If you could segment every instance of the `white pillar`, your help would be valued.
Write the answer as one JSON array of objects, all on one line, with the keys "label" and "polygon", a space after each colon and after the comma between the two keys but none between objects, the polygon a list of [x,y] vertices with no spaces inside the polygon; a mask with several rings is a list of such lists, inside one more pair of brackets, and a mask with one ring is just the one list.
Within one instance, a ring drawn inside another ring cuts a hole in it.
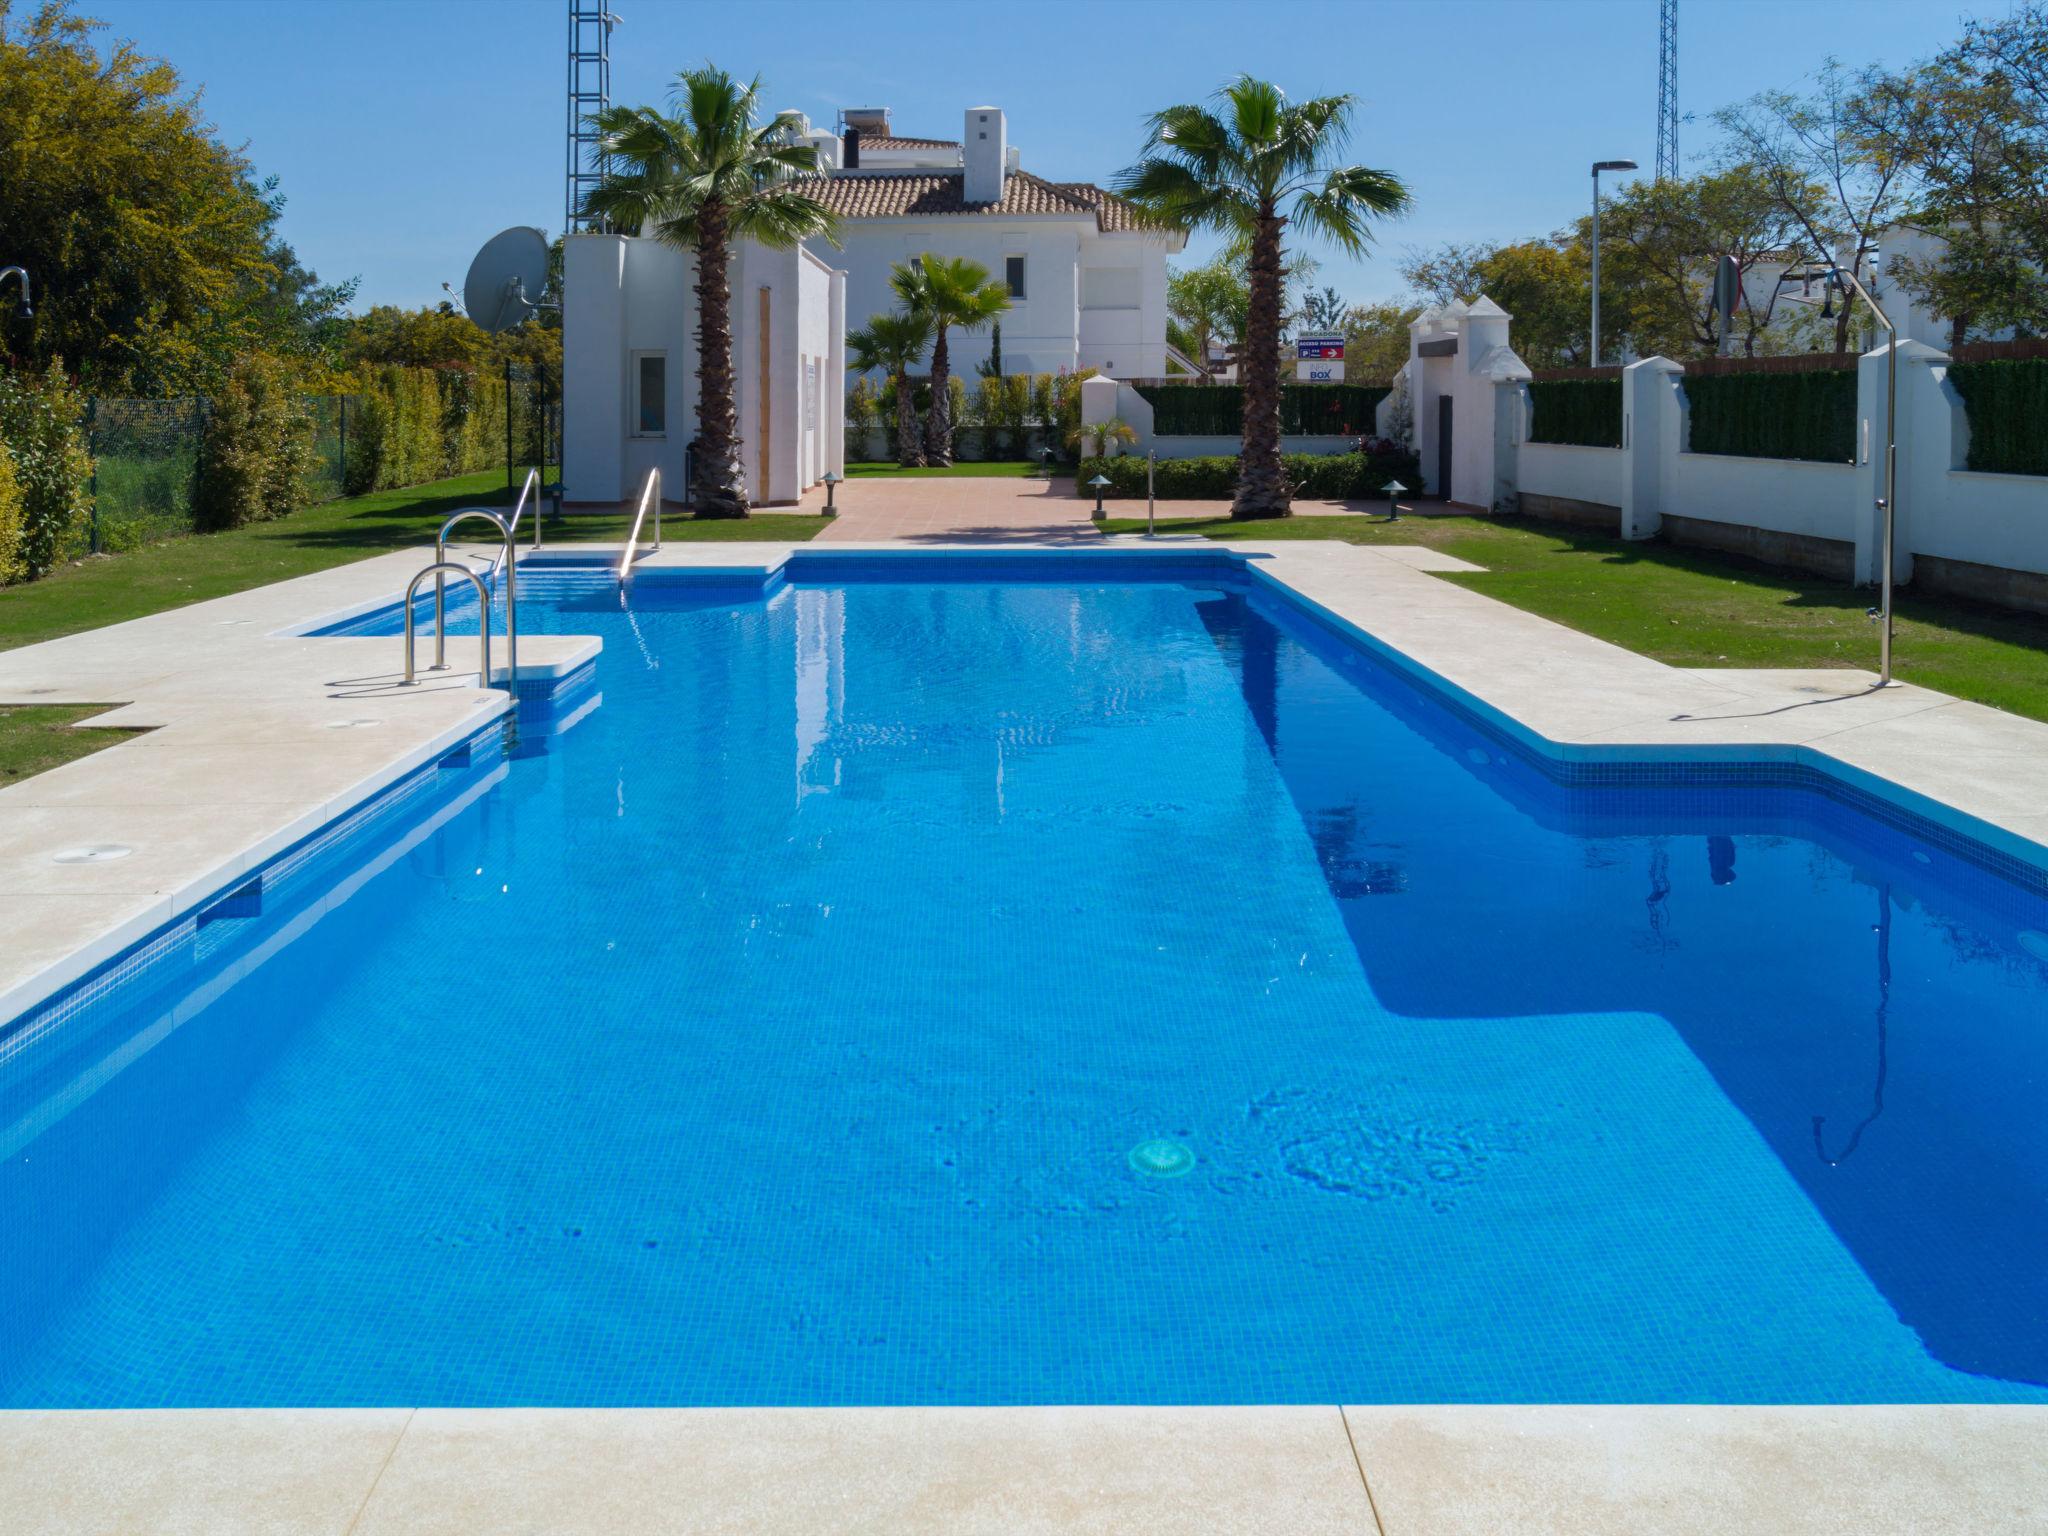
[{"label": "white pillar", "polygon": [[1652,356],[1623,369],[1623,448],[1620,531],[1625,539],[1649,539],[1660,530],[1664,491],[1663,476],[1667,463],[1683,450],[1683,405],[1679,397],[1683,365],[1665,358]]}]

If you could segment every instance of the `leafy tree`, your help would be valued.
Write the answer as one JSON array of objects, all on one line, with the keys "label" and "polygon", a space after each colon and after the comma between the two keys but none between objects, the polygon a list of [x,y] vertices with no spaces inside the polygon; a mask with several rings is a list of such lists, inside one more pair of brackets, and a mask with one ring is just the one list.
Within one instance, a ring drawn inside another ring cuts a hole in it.
[{"label": "leafy tree", "polygon": [[1409,284],[1436,305],[1475,299],[1483,293],[1513,316],[1513,344],[1520,355],[1535,367],[1579,367],[1586,359],[1590,318],[1590,263],[1586,246],[1576,233],[1498,246],[1448,244],[1429,254],[1411,254],[1400,268]]},{"label": "leafy tree", "polygon": [[[1790,244],[1795,239],[1811,256],[1836,259],[1861,281],[1869,281],[1878,234],[1901,213],[1906,186],[1896,124],[1874,121],[1871,113],[1891,105],[1867,89],[1869,77],[1856,75],[1831,58],[1816,75],[1809,95],[1770,90],[1713,114],[1728,136],[1721,167],[1765,187],[1775,202]],[[1844,305],[1836,318],[1834,351],[1847,351],[1853,306]]]},{"label": "leafy tree", "polygon": [[898,464],[904,467],[921,467],[926,461],[919,437],[910,372],[923,362],[932,341],[932,322],[927,314],[907,311],[875,315],[866,325],[848,334],[849,367],[864,373],[880,369],[891,377],[895,402]]},{"label": "leafy tree", "polygon": [[1932,260],[1899,260],[1891,275],[1952,322],[1952,342],[1959,343],[1974,329],[2048,333],[2048,6],[2034,0],[2002,19],[1970,22],[1961,40],[1933,60],[1897,74],[1870,73],[1858,104],[1858,131],[1872,159],[1897,158],[1909,181],[1912,217],[1941,233],[1945,249]]},{"label": "leafy tree", "polygon": [[991,347],[989,355],[977,364],[977,375],[984,379],[1004,377],[1001,342],[1002,327],[999,319],[991,323]]},{"label": "leafy tree", "polygon": [[66,0],[52,0],[19,17],[11,0],[0,0],[0,210],[5,210],[6,258],[31,270],[38,296],[34,317],[0,319],[0,345],[42,366],[62,355],[93,388],[144,391],[206,390],[219,385],[236,357],[252,349],[311,355],[321,330],[353,296],[353,284],[321,285],[274,232],[282,203],[273,182],[257,183],[245,156],[221,143],[174,67],[115,40],[101,57],[94,44],[102,25],[73,14]]},{"label": "leafy tree", "polygon": [[772,249],[786,249],[813,235],[836,240],[837,217],[795,183],[818,170],[816,150],[799,139],[800,121],[794,113],[779,114],[763,126],[758,119],[760,79],[743,85],[726,72],[709,65],[680,73],[670,99],[681,111],[670,116],[650,107],[613,107],[592,117],[615,169],[587,198],[588,210],[614,229],[651,235],[695,254],[699,344],[697,473],[700,516],[745,517],[749,511],[735,395],[729,272],[732,240],[750,238]]},{"label": "leafy tree", "polygon": [[1333,332],[1340,329],[1350,308],[1334,286],[1326,286],[1321,289],[1304,293],[1297,311],[1299,319],[1304,328],[1315,333]]},{"label": "leafy tree", "polygon": [[1012,306],[1006,285],[991,279],[987,268],[966,258],[944,258],[929,252],[892,268],[891,285],[907,313],[925,316],[931,325],[931,402],[927,418],[925,451],[929,463],[939,467],[952,464],[953,401],[948,346],[949,331],[955,327],[968,333],[992,322]]},{"label": "leafy tree", "polygon": [[1421,314],[1420,306],[1381,302],[1351,307],[1343,318],[1342,327],[1346,340],[1346,380],[1366,384],[1389,383],[1410,358],[1409,325]]},{"label": "leafy tree", "polygon": [[[1810,307],[1782,302],[1783,287],[1748,281],[1754,271],[1774,276],[1801,252],[1807,229],[1819,219],[1824,193],[1812,187],[1802,202],[1778,173],[1739,165],[1691,178],[1633,181],[1602,206],[1603,319],[1641,355],[1661,354],[1677,358],[1715,354],[1722,340],[1712,281],[1717,258],[1730,255],[1745,278],[1744,295],[1735,315],[1736,337],[1744,353],[1812,350],[1821,338],[1811,333],[1818,321]],[[1590,217],[1580,220],[1576,238],[1590,241]]]},{"label": "leafy tree", "polygon": [[1249,291],[1244,346],[1241,470],[1231,515],[1241,518],[1287,515],[1291,491],[1281,455],[1279,350],[1283,293],[1285,232],[1290,225],[1306,237],[1320,236],[1353,256],[1366,250],[1371,220],[1406,208],[1408,191],[1393,172],[1340,163],[1356,98],[1346,94],[1289,103],[1278,87],[1243,75],[1215,97],[1216,111],[1194,104],[1172,106],[1152,116],[1139,161],[1118,178],[1119,189],[1157,222],[1180,230],[1214,229],[1245,250]]}]

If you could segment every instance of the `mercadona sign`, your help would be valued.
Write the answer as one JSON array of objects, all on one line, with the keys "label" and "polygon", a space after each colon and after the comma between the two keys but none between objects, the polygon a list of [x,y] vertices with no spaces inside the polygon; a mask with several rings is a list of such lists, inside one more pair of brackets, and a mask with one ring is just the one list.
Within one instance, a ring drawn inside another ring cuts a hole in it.
[{"label": "mercadona sign", "polygon": [[1341,382],[1344,378],[1344,337],[1340,334],[1297,335],[1297,379],[1302,382],[1317,383]]}]

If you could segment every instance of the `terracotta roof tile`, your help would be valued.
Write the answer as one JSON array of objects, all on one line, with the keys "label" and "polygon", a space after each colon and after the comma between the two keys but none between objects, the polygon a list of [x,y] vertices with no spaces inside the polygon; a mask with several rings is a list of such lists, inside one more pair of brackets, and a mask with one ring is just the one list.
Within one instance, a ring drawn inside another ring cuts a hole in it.
[{"label": "terracotta roof tile", "polygon": [[960,141],[885,135],[870,135],[863,132],[860,141],[862,149],[909,149],[960,148]]},{"label": "terracotta roof tile", "polygon": [[1129,205],[1099,188],[1083,183],[1055,184],[1025,172],[1012,172],[1006,179],[1003,199],[996,203],[966,203],[962,196],[963,174],[956,171],[909,171],[869,174],[858,172],[827,177],[805,178],[794,184],[845,219],[950,215],[973,216],[1094,215],[1104,232],[1122,232],[1141,227]]}]

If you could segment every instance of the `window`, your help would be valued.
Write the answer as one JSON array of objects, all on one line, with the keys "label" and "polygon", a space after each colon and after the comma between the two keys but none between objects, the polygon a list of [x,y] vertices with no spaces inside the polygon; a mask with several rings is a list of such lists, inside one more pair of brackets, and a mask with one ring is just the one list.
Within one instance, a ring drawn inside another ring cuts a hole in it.
[{"label": "window", "polygon": [[1026,296],[1025,274],[1026,258],[1019,254],[1005,257],[1005,273],[1009,297],[1014,300],[1023,300]]},{"label": "window", "polygon": [[666,354],[657,352],[635,354],[634,436],[660,436],[666,433]]}]

